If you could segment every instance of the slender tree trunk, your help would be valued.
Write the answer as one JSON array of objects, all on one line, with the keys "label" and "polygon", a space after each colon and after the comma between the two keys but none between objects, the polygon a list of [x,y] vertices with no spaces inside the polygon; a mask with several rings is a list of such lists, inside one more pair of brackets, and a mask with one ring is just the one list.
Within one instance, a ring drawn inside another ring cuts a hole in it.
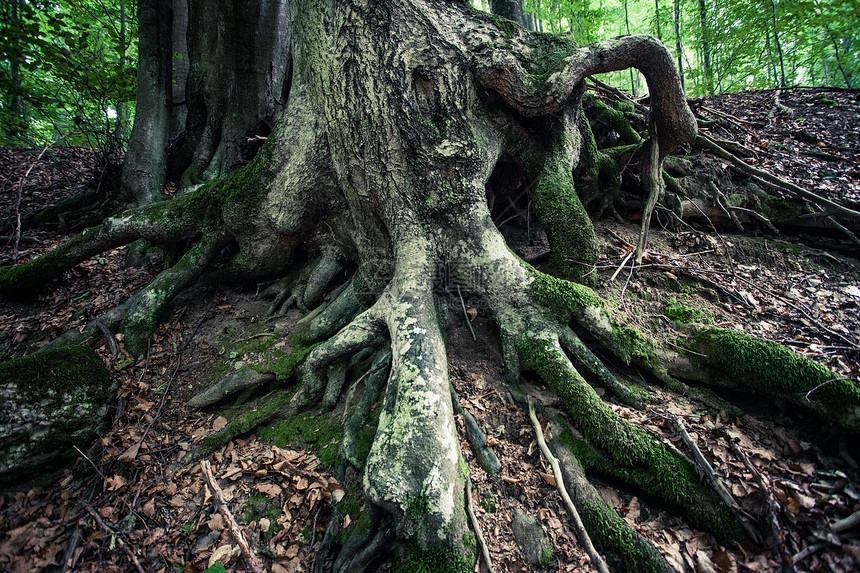
[{"label": "slender tree trunk", "polygon": [[169,132],[172,85],[172,0],[140,0],[138,7],[138,47],[139,55],[137,73],[137,101],[134,124],[124,162],[120,200],[125,204],[141,205],[160,200],[166,174],[168,136]]},{"label": "slender tree trunk", "polygon": [[678,72],[679,74],[682,88],[684,88],[684,79],[683,56],[682,42],[680,30],[681,26],[681,15],[680,0],[674,0],[674,24],[676,44],[676,52]]},{"label": "slender tree trunk", "polygon": [[770,35],[770,28],[766,26],[766,44],[769,62],[768,72],[770,77],[772,74],[773,81],[771,85],[776,86],[779,84],[779,78],[776,67],[776,62],[774,57],[773,52]]},{"label": "slender tree trunk", "polygon": [[659,0],[655,0],[655,16],[657,36],[662,42],[661,22],[660,19],[660,11]]},{"label": "slender tree trunk", "polygon": [[786,81],[784,63],[784,58],[781,43],[780,43],[777,25],[777,17],[775,0],[770,0],[774,37],[774,41],[778,54],[780,69],[780,87],[786,87]]},{"label": "slender tree trunk", "polygon": [[[629,70],[630,78],[631,92],[633,96],[637,95],[636,89],[635,76],[635,72],[632,66]],[[630,29],[628,7],[628,1],[624,0],[624,5],[625,23],[626,31],[627,35],[630,35]]]},{"label": "slender tree trunk", "polygon": [[842,60],[837,40],[835,36],[830,29],[829,25],[826,25],[825,27],[834,49],[836,64],[844,79],[846,87],[853,88],[851,80],[842,64]]},{"label": "slender tree trunk", "polygon": [[[186,101],[186,88],[190,66],[187,41],[188,23],[188,0],[174,0],[174,13],[172,38],[173,48],[172,116],[171,121],[170,140],[174,141],[182,135],[185,129],[185,124],[188,113],[188,107]],[[168,167],[169,176],[179,176],[182,172],[174,168],[175,158],[170,156]]]},{"label": "slender tree trunk", "polygon": [[710,95],[714,93],[713,84],[713,72],[711,66],[710,26],[708,20],[707,9],[705,4],[705,0],[699,0],[700,32],[700,38],[701,54],[706,93]]},{"label": "slender tree trunk", "polygon": [[[120,57],[119,62],[120,70],[124,70],[126,61],[127,40],[126,37],[127,32],[126,19],[126,7],[125,0],[121,0],[120,5]],[[116,150],[121,150],[123,146],[122,140],[123,136],[124,110],[124,103],[120,98],[116,103],[116,122],[114,131],[113,146]]]}]

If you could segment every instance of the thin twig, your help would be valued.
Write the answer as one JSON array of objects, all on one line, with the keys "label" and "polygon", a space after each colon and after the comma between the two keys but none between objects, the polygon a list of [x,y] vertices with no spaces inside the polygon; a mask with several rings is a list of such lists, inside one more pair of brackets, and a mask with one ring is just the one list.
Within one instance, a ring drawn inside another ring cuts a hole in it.
[{"label": "thin twig", "polygon": [[578,513],[564,485],[563,477],[557,459],[550,451],[545,441],[541,427],[535,412],[533,398],[529,396],[528,401],[530,418],[536,433],[536,437],[540,450],[551,465],[557,488],[570,515],[572,523],[571,524],[579,539],[581,544],[594,565],[600,573],[609,573],[608,566],[603,558],[594,547]]},{"label": "thin twig", "polygon": [[733,497],[718,479],[711,465],[705,457],[696,443],[687,431],[682,421],[678,417],[670,416],[675,428],[682,440],[692,453],[697,467],[701,473],[706,477],[723,502],[739,520],[741,524],[753,540],[760,543],[762,538],[751,524],[749,518]]},{"label": "thin twig", "polygon": [[130,547],[123,539],[121,535],[117,533],[104,522],[101,517],[88,502],[84,500],[82,503],[83,506],[96,521],[99,526],[109,535],[116,539],[118,543],[125,551],[131,559],[139,573],[146,573],[134,552]]},{"label": "thin twig", "polygon": [[20,207],[22,198],[24,184],[33,169],[48,149],[61,141],[66,137],[73,134],[66,134],[58,138],[54,141],[44,146],[36,158],[31,164],[19,182],[16,195],[15,208],[16,224],[12,254],[12,260],[15,261],[18,259],[18,251],[21,235],[21,227],[22,225]]},{"label": "thin twig", "polygon": [[783,571],[794,571],[794,564],[796,561],[789,552],[784,539],[784,532],[779,521],[779,514],[780,508],[773,496],[768,481],[764,476],[750,461],[748,457],[740,447],[731,439],[729,443],[732,450],[745,466],[755,477],[765,499],[768,509],[770,530],[776,545],[772,550],[781,557],[782,563],[784,567]]},{"label": "thin twig", "polygon": [[487,544],[481,531],[480,526],[472,506],[472,488],[471,479],[467,476],[466,483],[466,508],[468,516],[474,532],[483,558],[489,573],[494,573]]},{"label": "thin twig", "polygon": [[242,531],[228,507],[222,491],[218,485],[212,471],[210,463],[206,460],[201,460],[201,467],[208,484],[215,498],[219,511],[229,526],[233,536],[236,540],[244,554],[251,568],[254,573],[264,573],[264,569],[250,547]]},{"label": "thin twig", "polygon": [[476,341],[476,336],[466,309],[459,285],[458,284],[457,288],[465,320],[470,330],[473,341]]},{"label": "thin twig", "polygon": [[103,480],[107,480],[107,478],[89,457],[81,451],[78,447],[73,445],[73,447],[86,461],[90,463],[95,470]]}]

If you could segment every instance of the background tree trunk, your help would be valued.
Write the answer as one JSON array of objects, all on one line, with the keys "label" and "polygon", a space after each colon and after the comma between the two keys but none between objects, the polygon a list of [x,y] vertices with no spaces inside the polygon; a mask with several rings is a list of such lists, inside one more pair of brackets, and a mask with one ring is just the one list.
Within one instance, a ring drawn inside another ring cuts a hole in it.
[{"label": "background tree trunk", "polygon": [[137,73],[137,101],[134,124],[125,158],[119,201],[131,205],[141,205],[160,200],[162,188],[165,182],[167,162],[167,148],[171,114],[170,110],[172,89],[172,0],[140,0],[138,7],[139,36],[138,45],[139,55]]},{"label": "background tree trunk", "polygon": [[252,135],[266,135],[271,131],[275,114],[282,109],[285,103],[290,66],[290,32],[289,9],[287,3],[276,0],[249,2],[238,0],[189,0],[187,38],[190,67],[185,94],[188,108],[184,144],[177,149],[171,164],[174,171],[182,170],[181,185],[185,186],[217,178],[227,173],[241,157],[241,147],[245,138]]}]

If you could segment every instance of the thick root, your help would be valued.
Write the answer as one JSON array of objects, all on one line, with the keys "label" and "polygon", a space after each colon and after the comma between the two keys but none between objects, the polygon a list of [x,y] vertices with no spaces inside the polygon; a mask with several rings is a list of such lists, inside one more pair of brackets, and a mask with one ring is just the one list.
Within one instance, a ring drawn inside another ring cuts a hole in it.
[{"label": "thick root", "polygon": [[[537,372],[563,401],[576,427],[582,432],[584,439],[606,459],[614,474],[675,506],[680,507],[692,522],[726,539],[739,539],[743,537],[742,531],[729,511],[720,505],[711,491],[701,484],[694,466],[652,435],[618,416],[594,391],[573,367],[555,338],[531,335],[522,338],[519,349],[523,365]],[[581,459],[584,452],[578,452],[577,457]]]},{"label": "thick root", "polygon": [[631,529],[614,508],[603,500],[592,484],[588,481],[580,464],[570,451],[556,441],[552,445],[552,450],[559,462],[569,494],[582,515],[583,522],[597,548],[604,553],[612,553],[619,558],[627,570],[645,573],[672,573],[674,570],[658,551],[653,544]]}]

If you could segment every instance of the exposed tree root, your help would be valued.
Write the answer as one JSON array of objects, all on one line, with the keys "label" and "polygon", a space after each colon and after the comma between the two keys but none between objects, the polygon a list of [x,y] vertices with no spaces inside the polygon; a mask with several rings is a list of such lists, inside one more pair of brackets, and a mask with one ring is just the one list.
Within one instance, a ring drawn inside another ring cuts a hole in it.
[{"label": "exposed tree root", "polygon": [[579,513],[568,495],[561,470],[557,460],[550,451],[544,438],[542,429],[535,412],[533,401],[529,398],[529,415],[535,431],[538,444],[544,456],[551,465],[558,489],[561,495],[572,521],[574,530],[591,561],[600,573],[610,573],[607,565],[602,556],[595,550],[590,537],[582,523]]},{"label": "exposed tree root", "polygon": [[[518,378],[531,371],[561,399],[571,426],[555,445],[560,468],[587,532],[600,550],[616,553],[629,570],[667,572],[670,568],[653,546],[636,534],[597,495],[581,468],[603,473],[661,500],[693,523],[726,540],[744,538],[744,528],[711,488],[700,481],[695,465],[675,448],[615,413],[588,382],[595,379],[626,404],[642,409],[648,400],[619,381],[570,327],[575,322],[625,363],[635,363],[674,388],[685,387],[675,377],[751,387],[790,399],[855,432],[860,424],[860,392],[857,387],[783,348],[722,330],[697,328],[689,334],[688,348],[668,349],[614,320],[595,293],[581,283],[590,282],[598,253],[595,232],[584,206],[606,187],[610,195],[597,206],[610,209],[630,167],[650,166],[655,200],[664,179],[675,193],[684,186],[669,175],[687,168],[681,160],[667,165],[664,177],[660,160],[673,150],[696,140],[696,121],[686,103],[670,53],[656,40],[634,35],[583,47],[507,29],[452,2],[384,2],[418,40],[381,54],[378,23],[395,18],[376,3],[329,17],[340,3],[311,3],[293,12],[297,34],[325,38],[331,22],[350,22],[349,49],[331,51],[325,42],[303,46],[286,113],[252,163],[231,175],[173,200],[117,215],[43,256],[19,266],[0,268],[0,291],[30,290],[97,253],[143,239],[179,256],[143,290],[99,319],[109,330],[122,329],[129,351],[141,355],[161,313],[176,294],[208,270],[221,277],[253,279],[294,274],[278,286],[269,314],[282,313],[293,304],[306,313],[278,372],[234,375],[197,402],[201,406],[261,383],[272,391],[254,401],[189,457],[193,459],[261,426],[313,410],[344,423],[340,479],[361,479],[353,493],[366,507],[361,528],[341,530],[337,507],[316,566],[318,571],[364,571],[393,550],[402,569],[432,564],[460,573],[473,570],[478,551],[467,535],[467,471],[457,434],[444,339],[446,318],[437,306],[438,276],[485,302],[500,337],[505,379],[516,402],[525,405]],[[501,161],[515,164],[533,186],[531,199],[552,249],[543,273],[514,255],[493,223],[484,186]],[[649,80],[655,145],[643,145],[626,112],[593,103],[596,124],[608,124],[624,141],[602,149],[581,109],[585,76],[632,66],[640,68]],[[448,34],[436,60],[423,60],[426,3],[446,12],[432,27],[432,38]],[[408,70],[407,79],[371,95],[366,76],[390,58],[392,70]],[[468,439],[485,469],[499,471],[476,423],[465,413]],[[824,207],[857,220],[857,213],[823,202]],[[354,404],[348,387],[359,388],[364,379],[363,396]],[[718,194],[708,193],[732,217],[717,184]],[[584,197],[579,196],[575,181],[588,181]],[[357,270],[335,289],[345,269]],[[296,375],[295,389],[281,386]],[[681,213],[680,201],[665,210]],[[98,333],[95,321],[84,332]],[[318,67],[326,80],[312,77]]]}]

